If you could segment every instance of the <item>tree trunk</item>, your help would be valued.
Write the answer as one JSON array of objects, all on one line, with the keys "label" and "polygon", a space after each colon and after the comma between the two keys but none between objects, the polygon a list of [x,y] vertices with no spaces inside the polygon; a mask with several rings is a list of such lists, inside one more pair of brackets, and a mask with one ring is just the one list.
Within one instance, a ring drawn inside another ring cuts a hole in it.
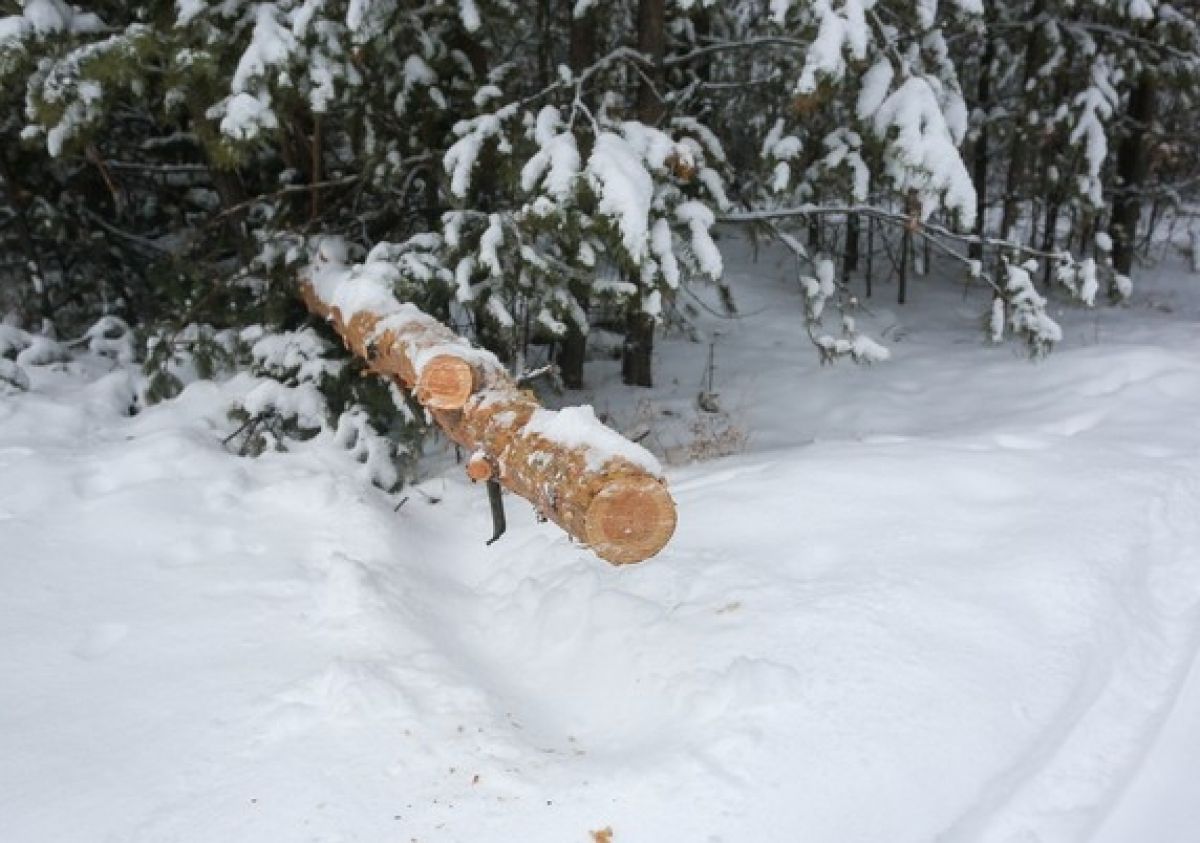
[{"label": "tree trunk", "polygon": [[865,297],[870,298],[873,292],[873,276],[875,227],[873,217],[867,216],[867,249],[865,273]]},{"label": "tree trunk", "polygon": [[[1021,191],[1033,155],[1027,123],[1027,117],[1032,107],[1029,100],[1035,96],[1037,86],[1033,84],[1036,72],[1043,62],[1044,39],[1041,25],[1033,24],[1025,47],[1022,87],[1022,104],[1014,116],[1011,142],[1009,152],[1009,168],[1006,181],[1000,230],[1000,237],[1006,239],[1018,239],[1011,235],[1017,223]],[[1030,20],[1038,21],[1045,9],[1045,0],[1036,0],[1030,14]]]},{"label": "tree trunk", "polygon": [[983,117],[974,146],[973,179],[977,200],[977,212],[974,232],[977,240],[970,245],[969,254],[971,258],[982,262],[984,258],[983,240],[986,234],[986,223],[989,140],[989,116],[991,105],[991,77],[995,54],[995,45],[991,31],[986,26],[992,22],[991,3],[986,3],[985,8],[985,44],[977,84],[977,98],[976,107],[982,111]]},{"label": "tree trunk", "polygon": [[622,352],[622,380],[627,385],[649,387],[653,385],[652,359],[655,323],[654,317],[642,312],[640,302],[635,302],[630,307],[626,315],[626,332]]},{"label": "tree trunk", "polygon": [[[1060,203],[1056,194],[1047,205],[1045,227],[1043,239],[1041,246],[1042,251],[1048,252],[1052,251],[1056,244],[1057,233],[1060,210]],[[1043,279],[1043,286],[1049,290],[1053,283],[1054,262],[1046,258]]]},{"label": "tree trunk", "polygon": [[639,120],[647,124],[656,124],[664,114],[664,106],[658,95],[664,78],[663,63],[666,42],[665,31],[665,0],[639,0],[637,21],[638,31],[638,50],[653,63],[639,83],[637,102],[637,115]]},{"label": "tree trunk", "polygon": [[55,315],[50,299],[50,286],[34,232],[27,214],[27,200],[15,179],[5,155],[7,151],[0,151],[0,180],[21,232],[22,244],[27,267],[37,274],[37,281],[40,286],[39,301],[39,316],[45,320],[52,320]]},{"label": "tree trunk", "polygon": [[[563,384],[568,388],[579,389],[583,387],[588,325],[577,325],[568,318],[566,333],[559,346],[556,361]],[[569,32],[569,60],[572,71],[577,74],[592,64],[596,57],[596,37],[597,17],[594,7],[588,7],[582,16],[578,18],[571,16]],[[586,284],[571,281],[568,288],[586,317],[590,307],[590,292]],[[590,94],[584,93],[586,104],[591,107]]]},{"label": "tree trunk", "polygon": [[568,320],[566,324],[566,332],[559,344],[555,361],[559,371],[563,386],[569,389],[582,389],[584,385],[584,370],[586,358],[587,334],[572,322]]},{"label": "tree trunk", "polygon": [[860,222],[858,214],[851,214],[847,217],[843,266],[843,282],[848,283],[852,272],[858,270],[859,256]]},{"label": "tree trunk", "polygon": [[[639,84],[637,99],[637,115],[639,120],[648,125],[655,125],[662,117],[665,109],[656,92],[662,88],[663,72],[662,63],[665,51],[665,0],[639,0],[637,20],[638,30],[638,48],[653,64]],[[622,378],[626,385],[649,387],[653,385],[652,369],[655,317],[644,313],[643,302],[648,293],[641,280],[636,279],[638,289],[631,302],[626,314],[626,332],[622,358]]]},{"label": "tree trunk", "polygon": [[1136,234],[1141,212],[1141,191],[1149,173],[1148,136],[1155,113],[1156,89],[1154,77],[1150,71],[1143,71],[1130,97],[1128,109],[1130,129],[1121,142],[1117,154],[1117,190],[1114,197],[1112,213],[1113,261],[1116,272],[1129,277],[1132,273]]},{"label": "tree trunk", "polygon": [[300,291],[311,312],[330,321],[351,351],[369,363],[371,370],[412,390],[450,440],[474,452],[467,469],[474,478],[492,479],[532,503],[539,512],[613,565],[643,561],[662,549],[675,531],[676,508],[652,456],[599,422],[588,409],[543,410],[530,392],[520,389],[494,356],[476,349],[414,306],[400,303],[385,285],[354,277],[333,255],[321,256],[301,277]]}]

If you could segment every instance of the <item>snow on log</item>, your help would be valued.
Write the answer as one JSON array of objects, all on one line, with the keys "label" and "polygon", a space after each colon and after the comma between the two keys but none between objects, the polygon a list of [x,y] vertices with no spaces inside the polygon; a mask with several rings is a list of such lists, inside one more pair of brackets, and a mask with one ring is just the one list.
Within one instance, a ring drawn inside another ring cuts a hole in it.
[{"label": "snow on log", "polygon": [[331,322],[349,349],[380,375],[394,379],[414,394],[449,438],[472,453],[467,472],[475,480],[497,479],[503,487],[531,502],[539,512],[612,564],[638,563],[658,553],[670,539],[676,526],[676,510],[656,459],[649,452],[602,424],[588,405],[555,411],[542,408],[530,392],[520,389],[495,356],[477,348],[411,304],[398,302],[392,291],[387,264],[381,262],[347,266],[335,242],[322,247],[301,277],[300,294],[311,312]]}]

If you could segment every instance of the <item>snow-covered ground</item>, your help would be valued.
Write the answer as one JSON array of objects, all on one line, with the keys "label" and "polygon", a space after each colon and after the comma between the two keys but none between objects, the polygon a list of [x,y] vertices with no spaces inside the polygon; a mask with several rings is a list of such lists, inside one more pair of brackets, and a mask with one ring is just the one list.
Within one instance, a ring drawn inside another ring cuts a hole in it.
[{"label": "snow-covered ground", "polygon": [[[1128,307],[1061,313],[1068,341],[1045,362],[1030,363],[1016,347],[983,347],[976,325],[988,301],[949,282],[916,281],[912,305],[895,309],[884,286],[859,324],[890,345],[894,360],[872,368],[820,367],[802,329],[800,294],[788,263],[770,256],[731,267],[743,320],[697,316],[698,343],[679,334],[661,343],[660,388],[632,395],[614,388],[616,364],[596,363],[587,399],[626,431],[654,427],[646,441],[666,455],[681,514],[677,537],[659,557],[637,567],[610,568],[510,498],[510,534],[489,549],[487,500],[444,459],[429,462],[427,479],[391,498],[363,482],[350,456],[324,436],[290,453],[245,460],[225,451],[226,409],[247,382],[195,383],[177,400],[128,416],[137,376],[97,358],[30,370],[33,390],[0,401],[0,839],[14,843],[74,841],[581,841],[608,827],[614,843],[1188,842],[1200,838],[1200,676],[1191,673],[1200,641],[1200,278],[1168,270],[1143,279]],[[722,418],[695,410],[713,337]],[[687,452],[736,454],[687,465]]]}]

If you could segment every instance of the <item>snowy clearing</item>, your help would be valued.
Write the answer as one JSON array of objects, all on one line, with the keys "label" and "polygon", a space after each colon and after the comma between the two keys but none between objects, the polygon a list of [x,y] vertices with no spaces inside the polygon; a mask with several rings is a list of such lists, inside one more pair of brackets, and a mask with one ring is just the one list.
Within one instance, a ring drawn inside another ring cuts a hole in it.
[{"label": "snowy clearing", "polygon": [[[220,444],[232,427],[224,412],[252,382],[193,383],[180,398],[129,417],[138,375],[99,358],[30,369],[31,392],[0,398],[0,765],[0,836],[9,841],[581,841],[610,826],[614,843],[850,843],[1163,840],[1200,819],[1185,785],[1200,747],[1200,688],[1190,676],[1200,632],[1200,281],[1165,270],[1141,282],[1127,308],[1055,312],[1067,340],[1046,362],[1030,363],[1015,346],[985,348],[971,322],[987,312],[987,296],[919,278],[912,305],[894,310],[885,286],[859,323],[890,346],[892,362],[873,367],[820,367],[803,333],[803,294],[782,256],[728,267],[744,320],[699,319],[702,344],[677,336],[662,343],[658,389],[636,395],[616,390],[617,363],[592,364],[593,389],[566,399],[591,404],[626,429],[655,418],[704,427],[693,406],[715,332],[719,401],[745,439],[731,456],[667,469],[679,506],[679,533],[661,556],[631,568],[610,568],[509,498],[510,534],[489,549],[487,500],[443,454],[426,465],[429,478],[391,498],[361,480],[351,457],[325,434],[291,453],[238,459]],[[667,441],[657,427],[647,442],[670,458],[706,442]]]}]

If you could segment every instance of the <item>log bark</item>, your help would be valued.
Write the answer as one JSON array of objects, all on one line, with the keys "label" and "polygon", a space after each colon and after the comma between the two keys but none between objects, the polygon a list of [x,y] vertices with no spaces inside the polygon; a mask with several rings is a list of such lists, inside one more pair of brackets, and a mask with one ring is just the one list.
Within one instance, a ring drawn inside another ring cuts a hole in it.
[{"label": "log bark", "polygon": [[652,456],[596,420],[590,409],[543,410],[532,393],[522,389],[492,355],[473,347],[435,319],[382,293],[383,286],[335,264],[322,266],[318,261],[300,276],[300,295],[311,312],[329,321],[351,351],[368,362],[370,369],[410,390],[448,437],[472,453],[467,472],[474,479],[497,479],[503,487],[531,502],[539,513],[612,564],[637,563],[657,554],[671,538],[676,524],[676,507]]}]

